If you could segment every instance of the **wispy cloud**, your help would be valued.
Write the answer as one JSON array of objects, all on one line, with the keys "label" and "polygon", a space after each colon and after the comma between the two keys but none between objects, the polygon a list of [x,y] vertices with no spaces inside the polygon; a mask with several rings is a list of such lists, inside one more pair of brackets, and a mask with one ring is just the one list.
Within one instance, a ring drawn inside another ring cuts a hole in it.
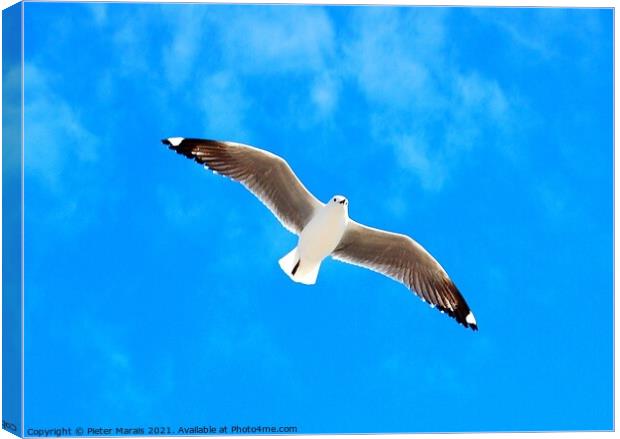
[{"label": "wispy cloud", "polygon": [[201,89],[199,95],[199,107],[205,116],[205,129],[217,138],[231,139],[248,137],[248,130],[245,122],[246,114],[251,107],[251,101],[247,96],[240,80],[229,70],[215,73],[204,79],[201,84]]},{"label": "wispy cloud", "polygon": [[[272,87],[282,80],[288,80],[292,77],[299,81],[299,87],[291,89],[290,104],[295,112],[300,104],[314,114],[313,120],[329,118],[339,102],[340,77],[328,68],[337,50],[333,25],[325,9],[320,7],[253,7],[223,8],[201,5],[166,5],[146,12],[142,10],[126,16],[116,27],[110,29],[110,42],[118,55],[109,65],[108,71],[102,73],[102,94],[110,95],[109,76],[143,78],[143,86],[153,90],[149,97],[164,109],[183,100],[193,103],[196,110],[203,113],[204,127],[214,135],[218,132],[230,138],[251,137],[251,128],[245,115],[255,107],[265,107],[259,95],[244,89],[243,83],[260,78]],[[165,44],[145,44],[154,40],[154,29],[158,30],[158,39]],[[159,47],[159,50],[144,50],[143,47]],[[102,21],[94,12],[94,22]]]},{"label": "wispy cloud", "polygon": [[42,179],[47,186],[58,191],[63,183],[60,177],[67,165],[75,166],[81,163],[92,163],[98,161],[97,144],[97,137],[83,125],[79,115],[62,97],[56,94],[50,82],[54,76],[49,72],[44,72],[34,64],[26,64],[25,69],[26,86],[25,91],[25,122],[27,129],[26,143],[27,159],[25,164],[33,177]]},{"label": "wispy cloud", "polygon": [[29,218],[31,222],[47,223],[62,227],[61,231],[75,233],[96,221],[99,205],[95,194],[101,193],[105,178],[101,175],[100,146],[100,137],[89,127],[85,123],[79,111],[54,90],[57,79],[52,72],[44,70],[33,64],[26,63],[25,68],[25,97],[24,120],[25,131],[24,144],[24,163],[25,175],[29,182],[28,189],[40,191],[39,203],[27,205],[31,213]]},{"label": "wispy cloud", "polygon": [[[139,79],[144,83],[154,82],[157,86],[162,84],[162,69],[169,60],[163,59],[160,45],[152,44],[156,40],[155,29],[160,29],[165,15],[155,14],[146,8],[137,8],[129,12],[122,10],[115,12],[117,17],[114,22],[114,26],[107,27],[104,39],[115,49],[110,54],[110,58],[105,65],[114,72],[114,74],[123,78]],[[118,7],[116,4],[108,7]]]},{"label": "wispy cloud", "polygon": [[280,75],[293,72],[321,72],[326,66],[326,58],[330,56],[334,49],[334,33],[330,19],[323,8],[303,7],[285,9],[281,7],[247,7],[235,10],[233,16],[223,15],[218,17],[222,46],[222,55],[227,65],[241,72],[252,74],[267,73]]},{"label": "wispy cloud", "polygon": [[208,24],[206,21],[206,9],[197,5],[187,5],[175,14],[169,17],[172,37],[168,44],[163,48],[162,60],[164,72],[169,84],[173,87],[177,87],[183,84],[189,79],[193,77],[192,73],[196,68],[195,62],[200,50],[201,46],[208,46],[209,42],[204,31]]},{"label": "wispy cloud", "polygon": [[344,47],[348,72],[357,82],[360,88],[374,105],[402,108],[407,107],[428,108],[442,103],[436,100],[440,97],[437,87],[437,77],[444,47],[444,30],[442,20],[443,14],[434,11],[414,12],[397,9],[362,9],[356,14],[352,24],[355,30],[353,37]]},{"label": "wispy cloud", "polygon": [[312,85],[310,94],[311,100],[315,107],[319,116],[327,116],[332,114],[338,104],[340,87],[340,81],[336,76],[328,71],[326,71],[322,74],[316,76]]},{"label": "wispy cloud", "polygon": [[462,156],[475,146],[482,130],[489,126],[500,126],[506,122],[506,115],[510,108],[510,99],[498,83],[475,71],[470,72],[445,56],[451,49],[446,21],[446,11],[427,9],[404,10],[387,9],[383,10],[363,10],[356,21],[356,33],[352,41],[345,47],[350,73],[369,102],[374,137],[378,144],[391,148],[398,163],[415,174],[426,190],[438,191],[448,181],[451,170],[461,162]]},{"label": "wispy cloud", "polygon": [[94,22],[98,26],[102,26],[106,24],[108,16],[108,8],[107,4],[103,3],[91,3],[84,6],[89,8],[91,14]]},{"label": "wispy cloud", "polygon": [[436,190],[441,187],[446,177],[446,170],[444,169],[442,161],[438,158],[436,153],[433,153],[425,139],[419,133],[415,136],[408,135],[394,138],[395,154],[398,159],[400,164],[407,169],[412,170],[419,178],[423,187],[428,190]]},{"label": "wispy cloud", "polygon": [[[491,9],[481,8],[474,8],[471,13],[482,21],[497,27],[502,33],[506,35],[513,46],[513,50],[525,50],[531,55],[536,56],[535,61],[542,61],[546,62],[552,59],[567,58],[582,60],[589,59],[596,53],[597,47],[601,43],[600,35],[602,31],[601,17],[595,10],[585,13],[577,9],[561,8],[523,8],[505,9],[501,15]],[[574,50],[569,54],[562,49],[568,40],[580,43],[573,45]]]},{"label": "wispy cloud", "polygon": [[[221,63],[217,66],[223,76],[236,79],[241,83],[246,79],[262,77],[274,84],[281,78],[294,78],[299,81],[299,87],[290,98],[291,111],[297,111],[298,106],[313,108],[315,118],[325,118],[331,114],[338,102],[339,86],[339,76],[330,72],[330,63],[336,53],[336,39],[331,20],[323,8],[305,7],[291,8],[273,7],[247,8],[233,9],[223,14],[210,16],[210,22],[214,38],[219,44]],[[233,98],[238,102],[250,103],[251,99],[246,93],[245,98],[238,90]]]}]

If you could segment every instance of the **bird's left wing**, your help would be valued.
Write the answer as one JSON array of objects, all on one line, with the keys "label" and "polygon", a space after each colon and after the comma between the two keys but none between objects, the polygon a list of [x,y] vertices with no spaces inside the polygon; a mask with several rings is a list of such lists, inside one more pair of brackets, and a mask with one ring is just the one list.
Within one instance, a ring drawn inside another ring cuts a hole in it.
[{"label": "bird's left wing", "polygon": [[474,316],[462,295],[439,263],[419,244],[408,236],[389,232],[365,226],[351,220],[348,225],[341,241],[332,254],[335,259],[368,268],[392,278],[404,284],[417,294],[421,299],[449,315],[462,325],[477,330],[477,325]]},{"label": "bird's left wing", "polygon": [[228,177],[241,183],[272,211],[286,229],[298,235],[312,217],[315,210],[322,205],[304,186],[284,159],[267,151],[250,146],[237,143],[211,140],[182,138],[168,138],[161,141],[171,149],[201,164],[217,173]]}]

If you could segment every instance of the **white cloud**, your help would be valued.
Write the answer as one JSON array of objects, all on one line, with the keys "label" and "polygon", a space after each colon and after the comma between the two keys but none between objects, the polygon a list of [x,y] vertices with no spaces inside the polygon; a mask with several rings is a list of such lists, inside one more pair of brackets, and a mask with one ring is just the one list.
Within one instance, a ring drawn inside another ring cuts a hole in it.
[{"label": "white cloud", "polygon": [[108,5],[104,3],[91,3],[86,5],[89,9],[91,13],[94,23],[98,26],[103,26],[107,23],[108,9]]},{"label": "white cloud", "polygon": [[355,81],[369,103],[373,137],[380,146],[391,148],[401,166],[413,172],[426,190],[438,191],[448,181],[452,170],[462,161],[462,156],[476,146],[484,128],[490,125],[505,128],[507,124],[507,114],[510,110],[510,100],[499,84],[475,71],[464,71],[455,61],[456,57],[447,57],[451,49],[445,11],[430,9],[364,9],[356,18],[356,32],[352,41],[345,48],[348,76]]},{"label": "white cloud", "polygon": [[454,77],[454,88],[449,109],[446,113],[448,117],[445,124],[445,152],[447,156],[454,157],[455,153],[468,151],[476,146],[481,137],[481,132],[487,124],[491,124],[496,131],[504,131],[511,126],[508,118],[510,110],[508,99],[497,82],[482,78],[478,73],[462,74],[456,73]]},{"label": "white cloud", "polygon": [[207,10],[199,5],[187,5],[177,13],[173,15],[173,20],[170,21],[172,28],[172,39],[169,44],[164,47],[162,59],[165,75],[172,87],[177,87],[187,81],[196,67],[195,62],[201,45],[207,45],[208,41],[204,39],[205,33],[204,31],[207,26],[205,19]]},{"label": "white cloud", "polygon": [[55,93],[50,83],[51,74],[42,71],[36,66],[32,64],[26,64],[24,77],[26,82],[25,93],[25,152],[26,158],[25,165],[32,175],[43,180],[50,188],[58,190],[62,182],[59,178],[67,165],[75,166],[81,163],[94,162],[98,160],[97,146],[97,139],[82,123],[79,116],[67,102]]},{"label": "white cloud", "polygon": [[428,190],[436,190],[441,187],[446,177],[442,160],[437,157],[437,152],[433,153],[426,142],[420,134],[416,136],[406,136],[399,138],[395,138],[394,143],[397,157],[400,159],[399,164],[404,167],[415,172],[423,187]]},{"label": "white cloud", "polygon": [[246,114],[251,109],[251,104],[244,91],[241,82],[231,72],[218,72],[206,78],[202,83],[199,102],[200,107],[205,115],[205,128],[213,137],[225,139],[245,138],[249,135],[245,124]]},{"label": "white cloud", "polygon": [[[568,60],[572,63],[588,65],[591,57],[601,49],[602,11],[594,9],[586,10],[563,8],[527,8],[506,10],[502,15],[491,9],[485,8],[475,8],[471,11],[477,18],[496,27],[500,31],[497,35],[506,34],[512,46],[509,50],[521,51],[525,50],[532,57],[528,58],[528,62],[548,61],[552,59],[563,59]],[[567,40],[573,40],[572,49],[568,51],[564,50]]]},{"label": "white cloud", "polygon": [[[312,104],[314,111],[314,120],[318,121],[330,116],[338,104],[340,88],[338,75],[328,69],[332,60],[336,55],[336,41],[332,23],[325,9],[317,7],[246,7],[236,8],[228,13],[210,17],[212,41],[216,41],[221,44],[221,59],[220,72],[230,77],[236,77],[240,81],[247,77],[254,77],[258,75],[274,80],[279,76],[300,79],[300,87],[292,93],[290,100],[295,108]],[[249,103],[250,98],[246,96],[242,99]],[[234,99],[239,99],[241,95],[236,95]]]},{"label": "white cloud", "polygon": [[[259,79],[276,85],[280,77],[284,80],[299,79],[299,87],[291,90],[289,100],[292,106],[304,108],[303,113],[310,116],[310,123],[328,119],[336,109],[339,102],[340,83],[338,74],[329,71],[329,67],[336,54],[335,36],[332,23],[324,8],[303,6],[297,7],[243,6],[222,8],[211,5],[164,5],[149,10],[141,9],[123,16],[107,29],[114,56],[106,71],[102,71],[98,92],[103,98],[114,99],[114,87],[110,78],[140,78],[139,82],[155,105],[167,110],[181,99],[195,103],[196,112],[203,112],[206,127],[213,137],[219,132],[229,138],[250,137],[250,129],[246,115],[251,108],[260,106],[256,96],[243,89],[245,81]],[[93,10],[94,21],[105,22],[105,10]],[[144,44],[152,39],[155,34],[164,44]]]},{"label": "white cloud", "polygon": [[418,12],[414,10],[403,11],[399,9],[364,9],[354,17],[356,33],[350,43],[345,46],[344,51],[347,56],[348,72],[358,83],[360,87],[373,104],[387,105],[391,107],[414,107],[433,108],[439,103],[435,100],[440,97],[437,89],[436,76],[441,73],[439,66],[441,62],[444,45],[444,32],[441,20],[442,15],[434,11]]},{"label": "white cloud", "polygon": [[24,148],[24,169],[28,187],[35,187],[44,193],[38,203],[28,205],[31,221],[50,223],[68,233],[77,233],[97,220],[99,206],[95,193],[101,193],[104,183],[104,178],[101,174],[101,163],[99,154],[100,142],[96,135],[86,126],[77,110],[66,100],[56,92],[53,85],[57,79],[48,71],[43,71],[35,65],[26,63],[25,67]]},{"label": "white cloud", "polygon": [[310,93],[311,100],[320,116],[328,116],[333,112],[338,103],[340,83],[333,75],[326,71],[322,74],[317,76],[314,81]]},{"label": "white cloud", "polygon": [[149,45],[144,43],[147,41],[150,30],[148,15],[138,12],[125,17],[125,19],[118,21],[121,25],[111,30],[111,42],[115,45],[114,58],[116,62],[114,66],[116,71],[123,76],[130,76],[141,75],[145,80],[147,75],[152,76],[153,64],[149,62]]},{"label": "white cloud", "polygon": [[244,73],[270,73],[281,74],[293,72],[317,72],[326,67],[326,60],[334,51],[334,32],[329,18],[324,9],[312,7],[247,7],[236,8],[232,15],[220,15],[218,23],[223,46],[222,55],[227,61],[228,65]]},{"label": "white cloud", "polygon": [[544,31],[540,33],[540,29],[534,32],[533,29],[539,28],[541,24],[537,18],[535,11],[528,11],[528,19],[524,26],[520,24],[518,18],[513,15],[504,15],[493,13],[482,9],[476,12],[478,16],[493,23],[509,35],[515,43],[545,58],[549,58],[557,54]]},{"label": "white cloud", "polygon": [[[165,109],[179,99],[189,99],[203,116],[205,130],[215,137],[251,140],[252,111],[263,111],[261,96],[244,89],[245,80],[261,78],[273,87],[280,75],[285,81],[298,81],[299,88],[291,88],[288,114],[299,114],[298,120],[302,129],[310,129],[333,118],[342,102],[341,92],[353,84],[368,101],[368,116],[376,148],[387,148],[395,153],[402,166],[416,175],[425,189],[440,190],[465,153],[475,146],[481,135],[481,126],[506,126],[512,102],[499,83],[474,71],[468,71],[456,63],[458,57],[448,56],[452,51],[450,30],[446,22],[448,10],[428,8],[356,8],[347,25],[335,30],[325,7],[285,7],[243,6],[218,9],[201,5],[179,7],[167,5],[159,8],[160,14],[136,13],[126,17],[120,26],[109,31],[119,54],[110,70],[103,72],[99,90],[101,96],[111,96],[110,78],[120,75],[143,77],[150,99]],[[142,49],[156,21],[170,39],[153,51]],[[93,12],[96,21],[105,22],[106,9]],[[88,133],[79,131],[77,120],[72,135],[88,137]],[[71,113],[64,115],[71,127]],[[337,71],[332,65],[345,65]]]}]

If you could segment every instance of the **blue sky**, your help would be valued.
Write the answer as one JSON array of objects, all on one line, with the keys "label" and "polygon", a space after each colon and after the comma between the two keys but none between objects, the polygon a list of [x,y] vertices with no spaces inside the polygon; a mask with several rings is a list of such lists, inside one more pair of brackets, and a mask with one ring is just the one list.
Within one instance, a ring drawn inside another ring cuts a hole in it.
[{"label": "blue sky", "polygon": [[[612,10],[425,8],[27,3],[25,9],[25,100],[26,428],[62,425],[162,425],[227,424],[296,425],[302,433],[612,429]],[[424,304],[401,285],[370,271],[327,260],[314,287],[293,284],[276,264],[297,242],[242,186],[212,174],[161,146],[159,139],[171,136],[218,138],[253,144],[285,157],[309,189],[324,201],[337,192],[350,198],[350,215],[360,222],[412,235],[442,263],[474,309],[481,330],[474,334]]]}]

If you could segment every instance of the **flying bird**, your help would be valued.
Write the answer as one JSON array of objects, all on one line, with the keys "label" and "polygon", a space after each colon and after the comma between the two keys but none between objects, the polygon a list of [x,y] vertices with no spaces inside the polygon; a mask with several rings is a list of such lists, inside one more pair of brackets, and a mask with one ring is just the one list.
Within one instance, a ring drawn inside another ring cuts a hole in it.
[{"label": "flying bird", "polygon": [[325,204],[319,201],[304,186],[284,159],[270,152],[251,146],[233,142],[176,137],[161,140],[170,149],[191,159],[211,170],[241,183],[271,210],[285,228],[299,237],[297,246],[278,261],[280,267],[293,281],[309,285],[315,284],[322,261],[329,255],[338,260],[370,269],[404,284],[426,302],[455,319],[458,323],[475,331],[478,327],[474,315],[460,292],[439,263],[419,244],[409,236],[377,229],[358,223],[348,217],[348,199],[341,195],[335,195]]}]

